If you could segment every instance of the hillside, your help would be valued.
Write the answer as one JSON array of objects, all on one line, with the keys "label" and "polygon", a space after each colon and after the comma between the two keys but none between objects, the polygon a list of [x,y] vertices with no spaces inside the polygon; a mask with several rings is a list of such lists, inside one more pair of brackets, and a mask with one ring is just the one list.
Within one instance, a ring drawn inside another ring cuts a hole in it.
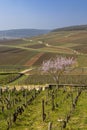
[{"label": "hillside", "polygon": [[[0,86],[2,87],[0,90],[1,97],[0,100],[0,111],[1,109],[0,118],[0,130],[47,130],[51,122],[52,128],[54,130],[62,129],[67,130],[77,130],[78,128],[82,130],[87,130],[87,115],[86,117],[87,109],[87,105],[86,101],[87,97],[87,44],[87,30],[75,30],[73,31],[65,31],[51,32],[47,34],[36,36],[31,38],[27,38],[4,40],[0,40]],[[73,57],[77,59],[77,64],[75,68],[71,72],[65,73],[60,76],[59,81],[60,84],[57,91],[57,86],[55,86],[55,82],[52,76],[48,74],[43,74],[40,68],[42,62],[56,56],[62,56]]]},{"label": "hillside", "polygon": [[59,28],[52,30],[52,32],[65,31],[77,31],[81,30],[79,31],[83,30],[87,30],[87,25],[78,25],[76,26],[71,26],[67,27]]},{"label": "hillside", "polygon": [[87,54],[87,25],[83,25],[79,26],[74,26],[62,28],[53,30],[53,31],[45,35],[43,35],[39,37],[35,38],[38,40],[41,40],[45,43],[50,47],[55,46],[53,47],[60,48],[66,48],[74,50],[74,52],[76,51],[78,53],[82,53]]},{"label": "hillside", "polygon": [[0,31],[0,39],[6,39],[4,38],[9,39],[11,39],[14,38],[12,39],[17,38],[25,38],[35,36],[44,34],[49,32],[49,30],[45,30],[35,29],[15,29],[11,30],[8,30]]},{"label": "hillside", "polygon": [[[76,57],[78,61],[79,66],[82,67],[87,67],[87,36],[86,25],[84,25],[85,29],[84,30],[62,31],[58,31],[50,32],[46,34],[41,35],[30,38],[24,38],[12,40],[6,40],[0,41],[0,65],[20,65],[24,66],[29,65],[29,67],[32,66],[37,66],[41,65],[43,61],[48,59],[57,55],[70,56]],[[4,58],[3,60],[3,57],[6,57],[6,59]],[[33,62],[30,64],[31,60]],[[79,27],[80,28],[83,26]]]}]

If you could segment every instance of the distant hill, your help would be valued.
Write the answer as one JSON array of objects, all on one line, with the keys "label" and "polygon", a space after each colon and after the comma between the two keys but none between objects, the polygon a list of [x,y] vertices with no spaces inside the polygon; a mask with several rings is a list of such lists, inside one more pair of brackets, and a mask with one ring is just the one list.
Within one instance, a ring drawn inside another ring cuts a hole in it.
[{"label": "distant hill", "polygon": [[52,32],[65,31],[72,31],[83,30],[87,30],[87,25],[78,25],[76,26],[71,26],[67,27],[59,28],[52,30]]},{"label": "distant hill", "polygon": [[0,31],[0,39],[8,39],[21,38],[26,38],[39,35],[45,34],[49,32],[49,30],[33,29],[15,29],[11,30],[8,30]]}]

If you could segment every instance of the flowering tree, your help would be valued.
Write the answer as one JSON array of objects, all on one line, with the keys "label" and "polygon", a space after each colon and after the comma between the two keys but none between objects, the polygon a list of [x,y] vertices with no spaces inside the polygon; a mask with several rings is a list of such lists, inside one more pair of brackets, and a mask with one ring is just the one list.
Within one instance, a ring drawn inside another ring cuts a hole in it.
[{"label": "flowering tree", "polygon": [[76,60],[72,57],[66,58],[68,57],[55,57],[57,58],[50,59],[46,61],[43,62],[41,68],[44,73],[50,73],[48,74],[52,75],[53,78],[56,83],[59,84],[59,79],[62,74],[66,71],[69,70],[70,66],[71,67],[73,68],[76,62]]}]

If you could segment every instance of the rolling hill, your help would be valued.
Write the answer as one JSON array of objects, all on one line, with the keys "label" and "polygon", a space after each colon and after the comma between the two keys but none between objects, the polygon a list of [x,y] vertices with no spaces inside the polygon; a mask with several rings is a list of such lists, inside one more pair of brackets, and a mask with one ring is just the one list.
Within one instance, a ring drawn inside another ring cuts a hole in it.
[{"label": "rolling hill", "polygon": [[8,39],[21,38],[26,38],[30,37],[44,34],[49,32],[49,30],[33,29],[15,29],[11,30],[8,30],[0,31],[0,39]]},{"label": "rolling hill", "polygon": [[[32,37],[27,37],[19,39],[6,40],[0,41],[0,65],[25,65],[29,63],[31,62],[29,61],[33,61],[33,62],[32,66],[36,66],[41,65],[41,64],[43,61],[48,59],[52,57],[55,57],[56,55],[71,56],[77,57],[78,62],[80,67],[87,67],[87,29],[87,25],[83,25],[81,26],[75,26],[59,29],[54,30],[48,33],[47,32],[45,34]],[[28,34],[28,30],[24,30],[25,34]],[[21,33],[24,31],[22,30],[21,30],[18,32],[22,31]],[[4,58],[3,60],[3,57],[6,57],[6,59]],[[13,32],[11,35],[8,36],[12,36]],[[80,29],[75,29],[78,28]],[[73,27],[73,31],[72,29]],[[15,31],[17,31],[16,29]],[[11,34],[11,31],[10,32]],[[31,32],[32,34],[32,31]],[[19,38],[19,35],[18,36]]]},{"label": "rolling hill", "polygon": [[81,30],[79,31],[83,30],[87,30],[87,25],[74,25],[76,26],[71,26],[60,28],[59,28],[52,30],[52,32],[65,31],[77,31]]}]

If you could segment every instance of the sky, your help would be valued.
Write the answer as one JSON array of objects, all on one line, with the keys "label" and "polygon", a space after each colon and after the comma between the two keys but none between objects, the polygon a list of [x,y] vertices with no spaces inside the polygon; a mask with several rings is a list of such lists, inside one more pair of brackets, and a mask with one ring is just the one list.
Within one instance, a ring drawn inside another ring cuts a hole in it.
[{"label": "sky", "polygon": [[82,25],[87,24],[87,0],[0,0],[0,30],[18,29],[30,28],[33,29],[52,29],[59,28],[67,26],[78,25]]}]

